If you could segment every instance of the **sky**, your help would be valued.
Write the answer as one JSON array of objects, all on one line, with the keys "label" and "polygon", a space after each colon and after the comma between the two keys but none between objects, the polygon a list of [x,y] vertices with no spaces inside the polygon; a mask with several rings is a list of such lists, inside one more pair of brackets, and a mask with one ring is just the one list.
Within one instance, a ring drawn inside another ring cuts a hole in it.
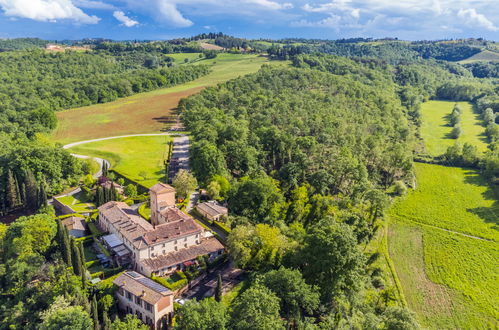
[{"label": "sky", "polygon": [[476,37],[499,41],[499,0],[0,0],[0,38],[35,37],[51,40],[94,38],[98,37],[119,40],[159,40],[190,36],[206,32],[220,32],[238,37],[275,39],[297,37],[327,39],[335,39],[357,37],[371,37],[375,38],[394,37],[406,40],[427,40]]}]

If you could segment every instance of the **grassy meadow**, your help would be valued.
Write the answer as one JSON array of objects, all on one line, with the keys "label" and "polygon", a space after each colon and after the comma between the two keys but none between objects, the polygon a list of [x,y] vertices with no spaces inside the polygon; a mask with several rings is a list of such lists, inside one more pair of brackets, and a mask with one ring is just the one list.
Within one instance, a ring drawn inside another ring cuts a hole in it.
[{"label": "grassy meadow", "polygon": [[[495,196],[484,180],[475,170],[428,164],[416,163],[415,168],[418,184],[417,189],[409,191],[406,197],[395,202],[389,213],[390,222],[388,230],[388,252],[409,307],[416,312],[421,323],[426,327],[438,329],[449,328],[493,328],[499,326],[496,322],[499,312],[496,306],[499,306],[498,292],[499,250],[498,241],[499,205]],[[482,239],[465,236],[470,235],[486,238]]]},{"label": "grassy meadow", "polygon": [[[471,103],[465,102],[435,101],[429,101],[422,104],[421,110],[422,114],[421,136],[424,140],[427,153],[432,156],[437,156],[445,153],[448,147],[453,145],[456,141],[462,143],[468,142],[476,146],[482,152],[487,150],[487,141],[479,114],[474,113]],[[461,125],[463,133],[457,140],[450,137],[452,129],[449,123],[449,117],[456,102],[462,108],[461,121]]]},{"label": "grassy meadow", "polygon": [[[197,61],[189,65],[207,64],[211,65],[212,72],[207,75],[190,82],[176,86],[138,94],[111,102],[57,112],[58,126],[52,135],[52,139],[65,144],[71,142],[104,137],[131,134],[158,132],[175,122],[176,116],[175,110],[180,99],[187,97],[198,92],[204,88],[247,74],[255,72],[264,64],[282,64],[287,62],[270,61],[266,58],[257,55],[227,54],[223,53],[218,55],[215,59]],[[172,56],[182,63],[184,58],[189,57],[195,58],[200,54],[194,53],[192,54],[173,54]]]},{"label": "grassy meadow", "polygon": [[481,61],[499,61],[499,52],[487,50],[485,50],[468,58],[459,62],[463,64]]},{"label": "grassy meadow", "polygon": [[409,191],[405,199],[397,201],[391,208],[390,214],[391,218],[399,218],[421,224],[428,225],[475,236],[481,237],[499,242],[499,234],[498,230],[499,220],[499,205],[493,191],[489,187],[484,179],[475,170],[420,163],[416,163],[415,168],[417,180],[417,189]]},{"label": "grassy meadow", "polygon": [[72,195],[65,196],[57,198],[57,200],[64,204],[69,206],[76,212],[86,212],[91,211],[95,209],[95,204],[94,204],[90,201],[88,201],[83,192],[79,192],[79,193]]},{"label": "grassy meadow", "polygon": [[[160,136],[142,136],[113,139],[100,141],[79,145],[69,149],[72,153],[105,158],[111,162],[112,169],[133,180],[149,188],[164,177],[164,169],[163,162],[165,158],[166,147],[171,139],[171,136],[162,135]],[[138,174],[144,171],[147,175],[146,180]]]}]

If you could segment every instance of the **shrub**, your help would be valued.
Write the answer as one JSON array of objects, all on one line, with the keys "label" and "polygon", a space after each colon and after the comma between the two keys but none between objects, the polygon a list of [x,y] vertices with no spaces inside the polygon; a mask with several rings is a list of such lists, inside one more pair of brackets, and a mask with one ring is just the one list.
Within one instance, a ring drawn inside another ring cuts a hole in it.
[{"label": "shrub", "polygon": [[395,182],[394,193],[399,196],[404,196],[407,192],[407,187],[403,181],[397,181]]},{"label": "shrub", "polygon": [[151,279],[156,282],[166,287],[172,291],[175,291],[187,285],[188,283],[187,277],[184,273],[179,271],[172,275],[171,276],[172,280],[176,277],[180,278],[176,281],[172,283],[167,280],[165,278],[154,276],[156,275],[151,275]]},{"label": "shrub", "polygon": [[455,139],[459,138],[460,137],[462,133],[462,129],[460,125],[455,125],[451,132],[451,137]]},{"label": "shrub", "polygon": [[385,285],[384,279],[382,277],[378,276],[372,278],[371,282],[374,287],[378,289],[383,288]]}]

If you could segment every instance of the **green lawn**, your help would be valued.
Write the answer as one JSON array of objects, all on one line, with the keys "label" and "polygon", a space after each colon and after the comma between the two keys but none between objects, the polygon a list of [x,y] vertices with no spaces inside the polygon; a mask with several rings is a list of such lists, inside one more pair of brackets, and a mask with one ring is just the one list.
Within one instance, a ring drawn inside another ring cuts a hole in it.
[{"label": "green lawn", "polygon": [[[172,137],[166,136],[140,136],[106,140],[79,145],[69,149],[71,152],[96,157],[101,157],[110,161],[113,169],[127,177],[149,188],[164,177],[164,170],[163,161],[165,158],[166,146]],[[138,174],[143,171],[148,175],[145,180]]]},{"label": "green lawn", "polygon": [[[471,104],[466,102],[432,101],[422,103],[422,119],[421,134],[424,141],[427,153],[432,156],[437,156],[445,153],[448,147],[452,145],[457,141],[461,143],[467,142],[476,146],[479,151],[487,151],[487,141],[479,114],[474,113]],[[461,122],[463,133],[457,140],[450,137],[452,128],[449,124],[448,116],[457,102],[462,109]]]},{"label": "green lawn", "polygon": [[84,194],[81,192],[78,193],[73,195],[57,198],[57,200],[64,204],[69,206],[70,207],[76,212],[83,212],[90,211],[95,209],[95,204],[94,204],[86,199]]},{"label": "green lawn", "polygon": [[[499,279],[497,275],[499,270],[499,251],[498,240],[499,204],[483,178],[474,170],[428,164],[416,163],[417,189],[409,191],[406,197],[395,202],[389,213],[388,250],[409,307],[416,312],[420,321],[424,326],[435,329],[456,328],[466,329],[473,328],[493,328],[499,325],[495,323],[499,315],[498,306]],[[487,238],[491,241],[464,236],[466,234]]]},{"label": "green lawn", "polygon": [[[215,59],[197,61],[190,65],[206,64],[211,66],[212,71],[207,75],[190,82],[169,88],[160,89],[149,92],[137,94],[111,102],[57,112],[58,125],[51,137],[54,141],[66,143],[103,137],[133,134],[158,132],[175,121],[176,115],[175,113],[179,100],[196,93],[205,88],[240,76],[258,71],[263,64],[278,65],[286,65],[290,62],[278,61],[270,61],[266,58],[258,55],[230,54],[223,53],[218,55]],[[170,54],[178,59],[194,56],[198,53],[184,54]]]},{"label": "green lawn", "polygon": [[176,63],[180,64],[184,63],[184,62],[186,58],[191,62],[195,60],[200,60],[199,55],[202,53],[177,53],[173,54],[167,54],[166,56],[173,58]]},{"label": "green lawn", "polygon": [[489,239],[499,241],[499,233],[497,229],[499,222],[499,204],[493,192],[476,170],[428,164],[416,163],[415,168],[417,180],[417,189],[409,191],[406,198],[395,203],[390,212],[391,217],[399,218],[423,224],[430,225]]}]

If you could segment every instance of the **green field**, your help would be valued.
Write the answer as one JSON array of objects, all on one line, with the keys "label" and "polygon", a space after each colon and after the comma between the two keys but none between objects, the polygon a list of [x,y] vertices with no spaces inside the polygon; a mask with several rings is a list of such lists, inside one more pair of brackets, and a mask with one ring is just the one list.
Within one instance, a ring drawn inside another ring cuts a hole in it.
[{"label": "green field", "polygon": [[475,170],[428,164],[416,163],[415,167],[418,189],[409,191],[405,199],[397,201],[391,209],[391,217],[399,218],[421,224],[433,226],[485,238],[499,242],[499,234],[498,230],[499,220],[499,204],[493,192],[482,177]]},{"label": "green field", "polygon": [[[499,250],[498,241],[499,205],[496,198],[482,177],[474,170],[436,165],[416,163],[415,167],[418,185],[417,189],[410,191],[404,199],[397,200],[389,212],[390,222],[388,233],[388,250],[409,307],[416,312],[421,323],[427,327],[438,329],[457,328],[494,328],[499,312],[496,306],[499,306],[498,292]],[[467,235],[483,237],[491,241],[465,236]]]},{"label": "green field", "polygon": [[[471,104],[466,102],[432,101],[422,103],[422,116],[421,135],[424,140],[427,153],[432,156],[437,156],[445,153],[448,147],[452,145],[457,141],[461,143],[467,142],[476,146],[480,152],[487,150],[487,141],[479,114],[474,113]],[[461,125],[463,133],[457,140],[450,137],[452,128],[449,124],[448,116],[456,103],[462,108]]]},{"label": "green field", "polygon": [[[163,161],[165,158],[166,146],[171,139],[169,136],[164,135],[162,136],[143,136],[114,139],[93,142],[77,146],[69,149],[73,153],[97,157],[101,157],[110,161],[113,169],[126,177],[135,181],[149,188],[164,177],[164,170]],[[138,174],[144,171],[147,175],[145,180]]]},{"label": "green field", "polygon": [[485,50],[468,58],[459,62],[460,63],[464,64],[466,63],[470,63],[480,61],[499,61],[499,52],[492,51],[488,50]]},{"label": "green field", "polygon": [[[255,55],[227,54],[223,53],[218,55],[215,59],[197,61],[189,65],[209,64],[213,70],[207,75],[188,83],[176,86],[138,94],[107,103],[62,111],[57,113],[58,125],[51,138],[57,142],[66,143],[103,137],[143,133],[159,132],[174,123],[176,118],[176,110],[179,100],[194,94],[207,87],[247,74],[255,72],[264,64],[279,65],[284,65],[288,62],[270,61],[265,57]],[[181,59],[195,54],[173,54]]]}]

